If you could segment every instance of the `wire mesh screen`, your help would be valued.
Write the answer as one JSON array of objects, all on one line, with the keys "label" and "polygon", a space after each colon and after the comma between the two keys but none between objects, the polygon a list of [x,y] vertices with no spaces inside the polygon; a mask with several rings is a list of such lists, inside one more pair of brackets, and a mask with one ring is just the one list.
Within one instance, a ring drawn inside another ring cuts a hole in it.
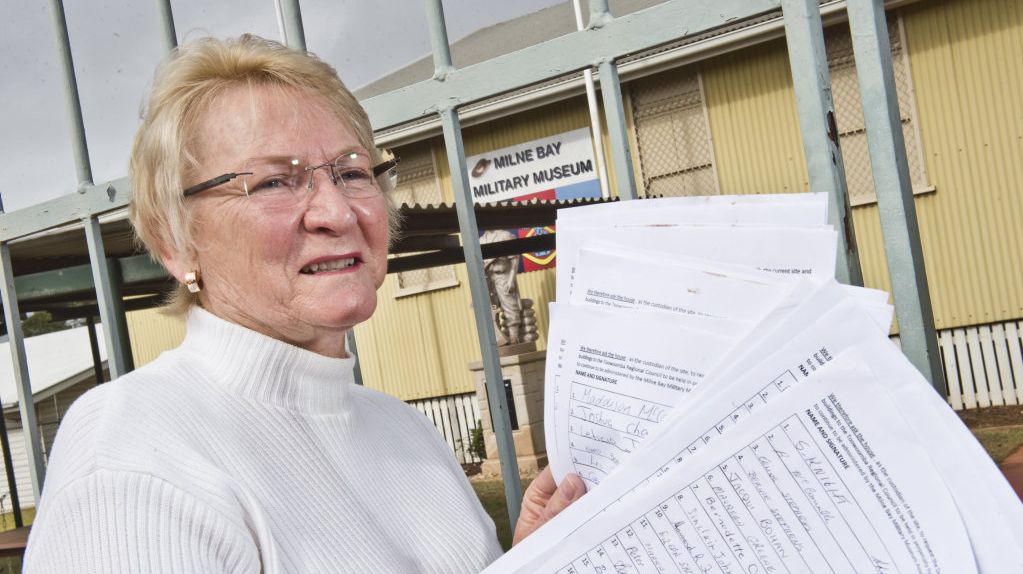
[{"label": "wire mesh screen", "polygon": [[[848,188],[850,203],[855,206],[876,201],[861,102],[860,98],[851,38],[848,26],[844,24],[826,29],[826,42],[833,97]],[[914,188],[927,187],[926,178],[921,159],[920,146],[913,123],[913,93],[908,62],[900,39],[897,20],[891,19],[888,25],[888,32],[891,40],[892,60],[898,97],[901,123],[904,136],[911,179]]]},{"label": "wire mesh screen", "polygon": [[[397,154],[401,159],[398,172],[398,180],[393,193],[395,204],[422,205],[434,205],[442,203],[443,199],[436,175],[432,150],[428,142],[401,148]],[[454,267],[448,266],[414,270],[398,273],[399,295],[406,295],[452,285],[455,280]]]},{"label": "wire mesh screen", "polygon": [[718,194],[718,187],[714,169],[711,139],[698,73],[673,72],[672,76],[660,75],[631,83],[629,87],[643,188],[645,195],[682,196]]}]

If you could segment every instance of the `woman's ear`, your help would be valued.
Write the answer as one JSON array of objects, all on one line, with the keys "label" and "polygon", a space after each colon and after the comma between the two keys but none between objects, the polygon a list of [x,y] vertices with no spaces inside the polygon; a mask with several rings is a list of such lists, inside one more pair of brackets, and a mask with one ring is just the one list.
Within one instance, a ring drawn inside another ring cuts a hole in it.
[{"label": "woman's ear", "polygon": [[180,283],[186,283],[186,274],[196,271],[198,267],[197,258],[190,254],[184,255],[179,253],[176,249],[170,248],[166,244],[159,246],[158,253],[158,257],[161,263],[168,272]]}]

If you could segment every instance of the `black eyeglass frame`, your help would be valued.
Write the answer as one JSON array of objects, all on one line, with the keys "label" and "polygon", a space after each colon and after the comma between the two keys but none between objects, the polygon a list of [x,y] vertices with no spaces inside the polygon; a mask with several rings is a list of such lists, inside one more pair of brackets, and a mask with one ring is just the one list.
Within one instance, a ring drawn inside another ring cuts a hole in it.
[{"label": "black eyeglass frame", "polygon": [[[253,172],[240,172],[236,173],[227,173],[202,182],[187,188],[183,191],[183,196],[188,197],[218,186],[228,182],[242,175],[251,175]],[[372,168],[373,176],[377,177],[395,168],[400,163],[400,158],[395,157],[377,165]]]}]

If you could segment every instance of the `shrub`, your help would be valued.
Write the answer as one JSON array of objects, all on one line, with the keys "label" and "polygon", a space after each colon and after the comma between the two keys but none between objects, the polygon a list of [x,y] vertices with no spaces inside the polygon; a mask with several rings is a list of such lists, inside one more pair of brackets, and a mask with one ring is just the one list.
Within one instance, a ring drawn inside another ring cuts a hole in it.
[{"label": "shrub", "polygon": [[485,443],[483,429],[480,421],[478,419],[476,428],[470,429],[470,436],[469,451],[476,459],[483,460],[487,458],[486,446]]}]

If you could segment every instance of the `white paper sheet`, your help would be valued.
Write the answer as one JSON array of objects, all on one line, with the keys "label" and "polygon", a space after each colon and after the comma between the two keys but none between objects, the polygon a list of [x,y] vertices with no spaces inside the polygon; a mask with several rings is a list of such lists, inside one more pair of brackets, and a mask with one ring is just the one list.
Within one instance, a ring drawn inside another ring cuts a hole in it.
[{"label": "white paper sheet", "polygon": [[[645,224],[692,222],[696,223],[771,224],[827,224],[827,193],[798,193],[785,194],[672,197],[589,205],[562,209],[558,211],[557,223],[596,222],[602,223],[627,220],[632,224],[641,221]],[[770,211],[750,210],[750,206],[770,205]],[[704,219],[700,222],[692,219],[696,212]],[[670,214],[672,218],[664,218],[662,214]],[[716,213],[709,212],[707,208],[713,209]],[[641,217],[648,219],[635,219]]]},{"label": "white paper sheet", "polygon": [[[954,502],[967,531],[979,572],[1023,572],[1023,556],[1017,538],[1023,508],[997,468],[965,427],[894,346],[856,308],[848,298],[821,315],[815,326],[793,337],[789,330],[834,301],[835,293],[846,294],[833,284],[820,286],[814,294],[790,312],[766,338],[767,342],[751,345],[749,355],[736,361],[731,373],[744,373],[744,378],[727,385],[708,380],[703,389],[691,394],[662,433],[648,440],[628,464],[546,526],[542,536],[530,537],[501,560],[494,572],[536,571],[536,560],[577,530],[590,531],[592,520],[608,508],[607,515],[620,513],[615,504],[624,498],[633,509],[635,498],[644,492],[644,484],[673,467],[683,467],[705,452],[719,452],[719,440],[744,420],[728,420],[753,414],[758,406],[739,397],[752,397],[763,407],[798,385],[786,384],[786,379],[797,382],[799,387],[812,386],[833,352],[860,357],[857,368],[885,381],[884,390],[897,402],[899,415],[912,428],[913,441],[926,452]],[[679,446],[688,426],[705,429],[697,440]],[[758,373],[784,373],[760,392],[753,392],[764,377]],[[774,348],[768,359],[753,367],[749,365],[759,348]],[[791,339],[787,345],[775,346],[770,339]],[[810,363],[796,358],[810,351]],[[806,366],[806,376],[797,366],[817,364],[817,369]]]},{"label": "white paper sheet", "polygon": [[[644,483],[706,447],[741,420],[786,391],[814,377],[823,363],[827,363],[838,353],[882,335],[876,324],[869,320],[860,307],[860,301],[849,296],[849,292],[833,281],[825,282],[802,282],[803,297],[795,297],[787,308],[777,310],[754,329],[750,340],[739,342],[728,355],[728,364],[719,366],[711,379],[679,405],[672,421],[665,425],[632,456],[629,462],[603,481],[598,489],[584,497],[544,527],[545,535],[529,537],[502,559],[509,567],[498,572],[530,571],[528,567],[533,560],[618,501],[642,490]],[[691,440],[684,440],[678,428],[697,428]]]},{"label": "white paper sheet", "polygon": [[742,432],[728,433],[710,448],[655,480],[616,513],[606,513],[561,545],[548,559],[530,572],[582,573],[597,572],[976,572],[973,555],[954,504],[925,452],[914,444],[914,436],[883,389],[886,383],[841,370],[837,361],[805,392],[783,394],[743,423]]},{"label": "white paper sheet", "polygon": [[[587,304],[623,308],[643,308],[680,313],[694,311],[704,314],[725,316],[726,312],[713,310],[728,309],[728,317],[755,321],[760,319],[763,312],[779,305],[781,295],[786,295],[794,302],[805,296],[806,289],[814,289],[805,277],[765,272],[748,266],[724,263],[658,251],[646,251],[634,255],[617,248],[598,247],[579,249],[573,287],[569,296],[569,304]],[[841,285],[847,295],[856,298],[882,331],[887,333],[891,325],[894,308],[887,304],[888,294],[880,290],[854,286]],[[686,300],[703,300],[700,305],[689,305]],[[815,279],[819,283],[829,279]]]},{"label": "white paper sheet", "polygon": [[862,354],[869,355],[869,365],[878,377],[885,373],[896,373],[905,380],[915,379],[918,383],[901,385],[891,390],[892,398],[900,405],[914,405],[909,409],[902,409],[904,416],[931,457],[942,479],[948,487],[967,527],[980,572],[1023,572],[1023,541],[1020,536],[1023,531],[1023,504],[985,450],[944,400],[930,388],[919,372],[893,347],[865,347]]},{"label": "white paper sheet", "polygon": [[709,262],[690,259],[661,257],[656,263],[651,257],[631,258],[621,252],[615,253],[584,248],[580,250],[576,266],[575,282],[569,301],[573,306],[585,304],[627,309],[655,310],[685,315],[697,315],[755,322],[776,306],[791,290],[793,283],[781,280],[777,276],[750,268],[742,269],[737,266],[723,266]]},{"label": "white paper sheet", "polygon": [[769,203],[706,204],[689,206],[667,206],[656,209],[651,209],[584,214],[579,214],[575,217],[563,217],[560,213],[580,211],[576,209],[560,209],[557,221],[558,225],[577,225],[582,226],[603,225],[624,226],[649,225],[689,225],[693,224],[716,225],[780,225],[789,226],[818,225],[826,223],[826,216],[822,219],[820,206],[814,202],[785,204]]},{"label": "white paper sheet", "polygon": [[605,227],[570,227],[559,227],[557,236],[558,262],[556,282],[557,301],[570,301],[571,285],[579,250],[583,247],[608,250],[623,249],[638,252],[650,250],[747,266],[783,275],[810,276],[825,278],[833,277],[836,257],[835,243],[837,234],[828,227],[778,228],[745,226],[737,227],[705,226],[649,227],[625,227],[613,228],[613,234]]},{"label": "white paper sheet", "polygon": [[558,479],[570,470],[581,473],[591,491],[484,572],[1023,572],[1023,506],[991,460],[947,405],[888,339],[893,312],[886,293],[833,282],[836,234],[825,225],[827,198],[803,196],[676,198],[574,208],[559,213],[557,296],[562,305],[552,305],[545,421],[550,458]]},{"label": "white paper sheet", "polygon": [[658,312],[630,312],[630,321],[621,321],[621,311],[588,306],[550,305],[551,325],[545,383],[545,427],[550,465],[558,483],[568,471],[577,473],[591,489],[613,470],[669,417],[671,412],[684,396],[700,385],[708,368],[720,359],[751,325],[715,317],[692,316],[680,317]]}]

